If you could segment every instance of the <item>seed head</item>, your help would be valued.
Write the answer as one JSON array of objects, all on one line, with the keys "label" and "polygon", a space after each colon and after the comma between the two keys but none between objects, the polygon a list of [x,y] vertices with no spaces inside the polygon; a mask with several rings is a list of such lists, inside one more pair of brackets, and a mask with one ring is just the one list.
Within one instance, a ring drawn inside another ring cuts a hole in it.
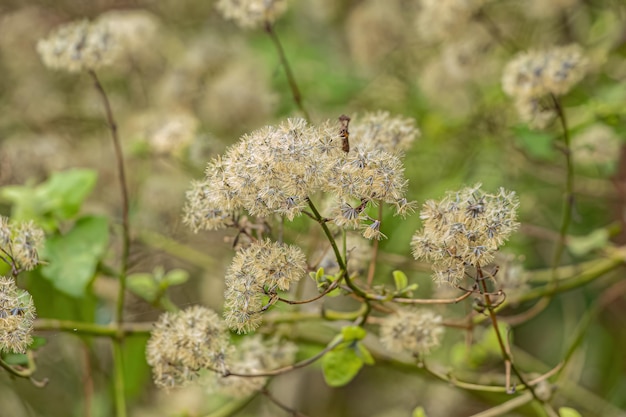
[{"label": "seed head", "polygon": [[297,281],[305,275],[306,269],[306,260],[301,248],[267,240],[262,242],[256,242],[237,253],[226,273],[225,308],[224,316],[229,327],[239,333],[246,333],[256,328],[260,325],[263,306],[263,295],[268,294],[274,294],[279,290],[288,290],[291,283]]},{"label": "seed head", "polygon": [[380,331],[380,338],[381,342],[385,348],[392,352],[397,353],[405,352],[417,356],[424,355],[429,353],[440,345],[440,341],[444,331],[442,324],[442,317],[429,310],[424,309],[418,310],[407,310],[399,311],[386,317],[381,324]]},{"label": "seed head", "polygon": [[94,70],[113,64],[117,59],[120,53],[120,49],[117,40],[111,33],[106,22],[90,22],[86,19],[65,24],[57,28],[46,38],[39,41],[37,45],[37,50],[45,66],[52,69],[59,69],[74,73],[87,70]]},{"label": "seed head", "polygon": [[0,352],[25,353],[28,347],[32,342],[32,336],[33,324],[36,313],[32,298],[28,292],[17,287],[13,279],[8,277],[0,277]]},{"label": "seed head", "polygon": [[38,251],[43,243],[44,237],[44,233],[40,228],[36,227],[32,221],[24,223],[14,224],[10,224],[8,220],[0,215],[0,250],[10,257],[10,261],[15,263],[14,267],[29,270],[34,269],[39,263]]},{"label": "seed head", "polygon": [[147,363],[153,368],[153,376],[156,385],[167,389],[185,385],[197,378],[199,373],[203,369],[223,370],[226,356],[230,347],[226,327],[223,322],[215,312],[207,308],[199,306],[194,306],[182,311],[174,313],[164,313],[155,324],[146,348]]},{"label": "seed head", "polygon": [[478,267],[487,265],[492,261],[498,249],[519,226],[516,220],[516,213],[519,203],[515,193],[507,191],[501,188],[497,194],[487,194],[480,189],[481,185],[478,185],[455,192],[450,192],[440,201],[429,201],[425,203],[420,216],[424,222],[423,229],[415,233],[411,243],[413,256],[417,259],[425,259],[433,262],[434,279],[438,282],[458,283],[464,276],[466,267]]},{"label": "seed head", "polygon": [[225,19],[232,20],[243,29],[256,28],[266,23],[271,24],[287,10],[287,0],[218,0],[216,7]]}]

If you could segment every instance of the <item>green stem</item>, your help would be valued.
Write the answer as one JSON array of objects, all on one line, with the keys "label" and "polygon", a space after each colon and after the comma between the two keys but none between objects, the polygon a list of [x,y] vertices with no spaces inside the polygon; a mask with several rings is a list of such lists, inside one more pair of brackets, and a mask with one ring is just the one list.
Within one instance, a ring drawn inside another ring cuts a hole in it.
[{"label": "green stem", "polygon": [[139,235],[139,239],[145,244],[155,249],[161,250],[171,255],[188,262],[195,266],[211,270],[215,268],[215,262],[213,258],[202,252],[180,243],[168,237],[154,231],[142,230]]},{"label": "green stem", "polygon": [[509,413],[514,410],[532,401],[533,397],[531,393],[528,392],[506,402],[479,413],[475,414],[469,417],[495,417],[505,415],[510,415]]},{"label": "green stem", "polygon": [[218,409],[206,415],[205,417],[229,417],[234,415],[240,411],[244,408],[261,393],[257,392],[247,397],[242,399],[229,401],[224,405]]},{"label": "green stem", "polygon": [[272,24],[269,22],[265,22],[265,31],[270,37],[276,49],[285,72],[291,91],[294,102],[303,114],[306,120],[310,123],[311,119],[303,104],[302,97],[293,73],[279,38],[273,28]]},{"label": "green stem", "polygon": [[113,344],[114,381],[114,399],[117,417],[127,417],[126,407],[124,373],[122,346],[122,341],[116,338],[112,340]]},{"label": "green stem", "polygon": [[153,327],[152,323],[124,323],[119,327],[113,324],[107,325],[101,325],[93,323],[82,322],[66,320],[50,319],[37,319],[34,324],[35,331],[61,331],[75,333],[82,336],[87,335],[114,338],[118,338],[123,335],[148,335]]},{"label": "green stem", "polygon": [[349,276],[346,263],[337,245],[336,241],[326,223],[321,215],[311,200],[308,198],[308,204],[316,220],[322,228],[332,248],[343,276],[348,286],[355,294],[364,299],[369,299],[368,295],[356,285],[352,282]]},{"label": "green stem", "polygon": [[556,96],[551,95],[552,100],[563,130],[563,143],[564,147],[563,152],[565,156],[566,164],[566,179],[563,209],[562,220],[559,232],[559,239],[554,254],[552,262],[552,270],[553,268],[552,281],[553,285],[558,285],[557,281],[558,277],[557,272],[561,262],[562,257],[566,244],[567,233],[572,220],[572,215],[574,203],[574,170],[571,152],[569,131],[565,114],[561,105]]},{"label": "green stem", "polygon": [[535,299],[546,296],[552,296],[558,293],[569,291],[585,285],[589,283],[624,264],[624,249],[622,248],[609,258],[596,262],[578,275],[566,280],[559,280],[558,287],[551,283],[528,291],[511,301],[518,303]]}]

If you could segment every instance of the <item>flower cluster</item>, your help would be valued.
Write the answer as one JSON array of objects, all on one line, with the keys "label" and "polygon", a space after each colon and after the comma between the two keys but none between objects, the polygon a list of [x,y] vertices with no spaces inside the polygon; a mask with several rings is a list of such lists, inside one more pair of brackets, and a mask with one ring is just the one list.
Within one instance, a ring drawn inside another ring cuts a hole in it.
[{"label": "flower cluster", "polygon": [[172,313],[164,313],[155,324],[146,348],[147,363],[152,367],[154,380],[156,385],[165,388],[171,388],[184,385],[196,379],[202,369],[211,369],[221,372],[225,371],[225,360],[230,347],[227,329],[220,317],[213,311],[207,308],[199,306],[194,306],[183,311]]},{"label": "flower cluster", "polygon": [[455,284],[462,280],[468,267],[480,267],[491,263],[498,249],[520,225],[516,220],[516,213],[519,203],[516,194],[501,188],[497,194],[487,194],[480,189],[481,185],[480,184],[455,192],[450,192],[440,201],[429,200],[425,203],[419,217],[424,221],[423,229],[416,232],[411,241],[412,253],[416,259],[427,259],[433,263],[434,279],[440,283],[444,282]]},{"label": "flower cluster", "polygon": [[444,41],[455,37],[471,20],[473,16],[480,8],[485,0],[420,0],[420,9],[417,18],[417,27],[420,34],[425,40],[436,41]]},{"label": "flower cluster", "polygon": [[[277,338],[265,340],[259,335],[243,338],[241,343],[237,347],[227,365],[229,372],[251,375],[277,369],[293,364],[295,360],[295,354],[298,348],[293,343],[281,341]],[[230,376],[224,377],[216,373],[213,385],[214,390],[229,396],[239,398],[246,397],[263,388],[267,382],[268,377],[250,377]]]},{"label": "flower cluster", "polygon": [[554,118],[555,113],[550,103],[546,104],[544,100],[550,96],[560,96],[565,94],[584,77],[588,62],[580,46],[573,44],[562,47],[555,47],[551,49],[521,53],[506,65],[502,78],[502,86],[505,93],[515,99],[515,104],[521,119],[535,127],[540,128],[544,127]]},{"label": "flower cluster", "polygon": [[239,143],[230,148],[223,157],[214,159],[206,168],[206,177],[203,181],[194,183],[188,194],[184,212],[184,220],[194,231],[219,229],[229,225],[233,214],[242,209],[257,217],[267,217],[274,214],[283,216],[291,220],[308,207],[309,196],[320,191],[332,194],[338,201],[338,208],[333,217],[337,226],[364,227],[364,237],[380,238],[379,223],[373,222],[363,213],[368,204],[382,202],[394,205],[397,214],[404,215],[412,211],[413,205],[405,199],[407,181],[404,176],[404,168],[398,153],[407,147],[418,133],[411,120],[390,117],[383,113],[364,116],[362,124],[353,125],[355,146],[351,146],[349,152],[343,152],[339,126],[329,123],[318,126],[311,126],[301,119],[291,119],[277,126],[269,126],[243,136]]},{"label": "flower cluster", "polygon": [[32,342],[32,336],[33,324],[35,317],[35,309],[32,298],[27,291],[19,289],[12,278],[6,277],[0,277],[0,352],[4,352],[25,353],[28,347]]},{"label": "flower cluster", "polygon": [[221,14],[227,19],[232,20],[242,28],[256,28],[266,23],[271,24],[287,10],[287,0],[219,0],[216,5]]},{"label": "flower cluster", "polygon": [[413,309],[398,310],[395,314],[391,314],[384,319],[380,327],[380,340],[384,347],[391,352],[396,353],[406,352],[416,356],[427,354],[440,345],[441,340],[444,330],[442,323],[442,317],[431,311],[426,309],[412,310]]},{"label": "flower cluster", "polygon": [[353,143],[365,149],[378,150],[384,151],[390,153],[399,153],[407,151],[413,143],[420,135],[420,131],[415,125],[415,120],[411,118],[407,118],[399,116],[393,117],[387,111],[380,111],[372,113],[367,113],[362,117],[355,118],[351,123],[350,138],[353,139]]},{"label": "flower cluster", "polygon": [[268,294],[276,294],[278,290],[288,290],[292,282],[296,282],[306,274],[306,258],[299,247],[268,241],[256,242],[239,252],[234,258],[226,274],[225,307],[225,320],[229,327],[240,333],[247,333],[260,325],[263,306],[263,295]]},{"label": "flower cluster", "polygon": [[52,69],[59,69],[74,73],[86,70],[94,70],[113,64],[121,53],[117,40],[111,33],[106,23],[82,20],[68,23],[57,28],[45,39],[40,40],[37,45],[37,50],[45,66]]},{"label": "flower cluster", "polygon": [[6,261],[12,264],[15,269],[20,269],[31,270],[37,266],[39,262],[38,250],[42,245],[45,233],[31,222],[15,224],[9,224],[8,219],[0,216],[0,257]]}]

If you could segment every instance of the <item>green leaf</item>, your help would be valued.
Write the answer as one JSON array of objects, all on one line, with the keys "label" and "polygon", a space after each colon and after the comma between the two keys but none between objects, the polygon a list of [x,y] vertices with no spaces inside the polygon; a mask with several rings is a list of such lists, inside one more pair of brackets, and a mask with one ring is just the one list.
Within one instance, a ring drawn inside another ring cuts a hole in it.
[{"label": "green leaf", "polygon": [[88,216],[78,220],[73,228],[67,234],[53,236],[47,239],[41,256],[49,263],[42,268],[42,275],[51,282],[58,290],[75,297],[81,297],[85,294],[85,290],[95,273],[98,262],[104,254],[108,245],[108,223],[106,217],[94,216]]},{"label": "green leaf", "polygon": [[412,417],[427,417],[426,413],[423,407],[419,406],[414,409],[412,413]]},{"label": "green leaf", "polygon": [[399,293],[400,292],[406,288],[408,284],[408,279],[406,275],[403,271],[398,270],[394,270],[392,273],[395,284],[396,289]]},{"label": "green leaf", "polygon": [[187,271],[180,269],[173,269],[166,274],[163,279],[163,282],[167,283],[168,288],[170,286],[181,285],[187,281],[189,277],[189,273]]},{"label": "green leaf", "polygon": [[582,417],[580,413],[576,410],[572,408],[566,407],[562,407],[560,408],[559,409],[559,416],[562,417]]},{"label": "green leaf", "polygon": [[362,340],[366,335],[366,331],[362,327],[356,326],[346,326],[341,329],[341,333],[345,342],[350,342],[356,340]]},{"label": "green leaf", "polygon": [[579,256],[585,255],[595,250],[605,248],[610,239],[609,230],[602,228],[604,229],[597,229],[585,236],[573,236],[568,238],[567,243],[568,248],[574,255]]},{"label": "green leaf", "polygon": [[53,173],[48,180],[37,186],[13,186],[0,188],[0,197],[13,203],[12,212],[12,219],[19,221],[33,220],[50,232],[58,227],[57,221],[71,219],[78,213],[83,202],[95,186],[97,175],[93,170],[73,169],[68,171]]},{"label": "green leaf", "polygon": [[375,361],[373,357],[369,351],[365,346],[363,343],[359,342],[356,343],[357,353],[361,358],[365,364],[370,365],[370,366],[375,364]]},{"label": "green leaf", "polygon": [[31,350],[35,350],[47,344],[47,339],[43,337],[37,336],[33,336],[33,342],[30,344],[29,349]]},{"label": "green leaf", "polygon": [[338,387],[346,385],[356,376],[363,365],[364,361],[350,346],[342,346],[335,349],[325,354],[322,360],[322,367],[324,378],[327,384],[332,387]]},{"label": "green leaf", "polygon": [[16,353],[4,353],[3,355],[3,359],[7,364],[12,365],[17,365],[26,366],[28,363],[28,358],[26,354]]},{"label": "green leaf", "polygon": [[127,276],[127,285],[129,290],[134,294],[151,303],[155,302],[158,294],[158,286],[152,274],[148,273],[138,273]]}]

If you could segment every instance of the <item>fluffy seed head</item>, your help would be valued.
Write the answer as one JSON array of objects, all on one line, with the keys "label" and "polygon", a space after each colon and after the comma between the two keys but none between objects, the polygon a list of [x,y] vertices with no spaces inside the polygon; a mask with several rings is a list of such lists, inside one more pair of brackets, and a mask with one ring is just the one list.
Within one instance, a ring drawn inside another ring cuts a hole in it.
[{"label": "fluffy seed head", "polygon": [[288,290],[292,282],[296,282],[306,274],[306,257],[300,248],[267,240],[262,242],[257,242],[237,253],[227,271],[225,285],[225,320],[229,327],[239,333],[246,333],[256,328],[260,325],[263,306],[263,295],[268,294],[274,294],[279,290]]},{"label": "fluffy seed head", "polygon": [[287,7],[287,0],[218,0],[216,7],[225,19],[232,20],[240,27],[246,29],[259,27],[265,23],[272,23],[286,11]]},{"label": "fluffy seed head", "polygon": [[37,45],[37,50],[45,66],[52,69],[59,69],[74,73],[87,70],[95,70],[112,64],[119,58],[120,50],[117,40],[111,33],[106,22],[90,22],[86,19],[65,24],[57,28],[46,38],[39,41]]},{"label": "fluffy seed head", "polygon": [[35,317],[35,309],[32,298],[29,293],[17,287],[13,279],[8,277],[0,277],[0,351],[4,352],[25,353],[28,347],[32,342],[32,336],[33,324]]},{"label": "fluffy seed head", "polygon": [[396,353],[400,353],[404,352],[417,356],[424,355],[429,353],[440,345],[441,338],[444,332],[442,324],[442,317],[431,311],[426,309],[416,310],[407,310],[399,310],[396,314],[391,314],[385,318],[380,327],[380,340],[384,347],[390,351]]},{"label": "fluffy seed head", "polygon": [[14,263],[14,267],[18,269],[32,270],[38,265],[39,261],[38,251],[42,246],[44,238],[44,233],[40,228],[36,227],[32,221],[24,223],[10,224],[7,218],[0,216],[0,248],[10,259],[7,260]]},{"label": "fluffy seed head", "polygon": [[426,201],[420,214],[423,221],[423,228],[414,234],[411,244],[413,256],[417,259],[425,259],[433,262],[434,278],[439,283],[445,282],[455,284],[463,278],[466,268],[484,266],[492,262],[498,249],[520,225],[516,220],[516,214],[519,202],[514,192],[510,192],[501,188],[497,194],[488,194],[481,190],[481,184],[455,192],[450,192],[440,201]]},{"label": "fluffy seed head", "polygon": [[229,349],[228,333],[223,322],[215,312],[207,308],[199,306],[194,306],[182,311],[174,313],[164,313],[155,324],[146,348],[146,356],[148,364],[152,367],[155,384],[160,387],[167,389],[185,385],[196,379],[201,369],[209,369],[223,371],[225,359]]}]

